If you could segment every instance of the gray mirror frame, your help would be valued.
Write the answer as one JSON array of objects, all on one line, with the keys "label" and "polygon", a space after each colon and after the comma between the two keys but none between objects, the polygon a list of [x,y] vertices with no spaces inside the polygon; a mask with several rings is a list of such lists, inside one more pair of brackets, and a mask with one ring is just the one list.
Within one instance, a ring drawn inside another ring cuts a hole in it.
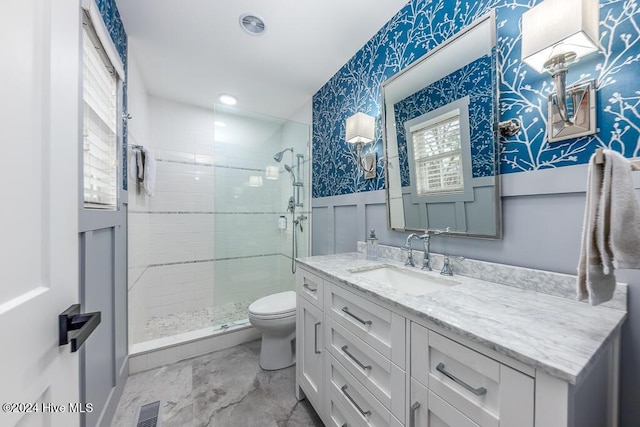
[{"label": "gray mirror frame", "polygon": [[[496,48],[496,21],[495,10],[492,10],[475,21],[435,48],[425,54],[409,66],[396,74],[381,84],[381,93],[382,97],[381,114],[383,145],[384,154],[386,159],[388,151],[386,113],[385,90],[390,84],[396,81],[451,44],[462,37],[475,28],[489,21],[491,29],[492,45]],[[496,233],[492,235],[450,231],[446,234],[455,236],[497,240],[502,238],[502,215],[499,162],[499,136],[497,130],[497,125],[499,121],[499,112],[498,108],[499,98],[499,72],[495,73],[494,95],[496,101],[494,105],[494,141],[495,153],[494,158],[495,166],[495,174],[493,178],[495,187],[495,219]],[[424,232],[437,230],[426,228],[421,229],[393,227],[391,219],[389,165],[386,160],[384,164],[385,176],[385,189],[388,229],[405,232],[409,231]]]}]

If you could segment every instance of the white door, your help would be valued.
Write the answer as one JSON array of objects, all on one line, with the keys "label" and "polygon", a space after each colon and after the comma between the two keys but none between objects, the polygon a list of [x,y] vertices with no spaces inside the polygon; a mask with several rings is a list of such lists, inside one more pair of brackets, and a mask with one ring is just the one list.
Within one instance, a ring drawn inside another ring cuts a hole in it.
[{"label": "white door", "polygon": [[58,346],[58,314],[78,301],[78,193],[79,131],[80,9],[78,0],[21,0],[0,2],[0,180],[2,200],[0,215],[0,395],[0,426],[77,426],[79,415],[70,411],[70,404],[79,403],[78,353],[70,353],[70,346]]}]

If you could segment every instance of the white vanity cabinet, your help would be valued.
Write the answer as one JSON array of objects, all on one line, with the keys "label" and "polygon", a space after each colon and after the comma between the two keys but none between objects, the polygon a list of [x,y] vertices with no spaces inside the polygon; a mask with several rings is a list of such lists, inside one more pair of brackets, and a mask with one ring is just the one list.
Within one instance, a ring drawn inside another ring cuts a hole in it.
[{"label": "white vanity cabinet", "polygon": [[590,363],[589,371],[574,385],[557,377],[441,327],[397,303],[386,303],[369,290],[367,294],[331,275],[308,271],[300,262],[296,278],[298,296],[296,394],[299,399],[307,397],[326,425],[344,427],[358,426],[437,427],[616,427],[619,332],[612,334],[610,342]]},{"label": "white vanity cabinet", "polygon": [[[398,314],[318,275],[299,267],[296,278],[298,296],[297,363],[297,383],[301,391],[307,396],[326,425],[403,427],[406,410],[406,319]],[[321,385],[316,379],[318,374],[325,382]],[[323,289],[323,296],[318,295]],[[316,349],[316,341],[320,347]]]}]

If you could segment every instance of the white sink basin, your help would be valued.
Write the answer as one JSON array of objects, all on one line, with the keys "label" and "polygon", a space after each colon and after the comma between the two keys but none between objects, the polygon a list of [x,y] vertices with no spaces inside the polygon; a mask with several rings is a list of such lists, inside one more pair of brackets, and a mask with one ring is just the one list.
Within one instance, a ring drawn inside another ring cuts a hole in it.
[{"label": "white sink basin", "polygon": [[460,282],[447,278],[401,268],[389,265],[383,265],[379,266],[348,270],[352,273],[360,277],[374,281],[388,286],[402,292],[417,296],[433,292],[451,287],[460,284]]}]

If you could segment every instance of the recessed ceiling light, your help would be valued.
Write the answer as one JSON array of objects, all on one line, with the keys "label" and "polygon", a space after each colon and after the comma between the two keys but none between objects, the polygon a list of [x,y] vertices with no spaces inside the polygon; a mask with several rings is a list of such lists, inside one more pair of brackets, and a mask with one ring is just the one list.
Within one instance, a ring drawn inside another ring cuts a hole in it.
[{"label": "recessed ceiling light", "polygon": [[237,98],[231,95],[227,94],[221,94],[219,97],[220,102],[227,105],[233,105],[237,104]]},{"label": "recessed ceiling light", "polygon": [[266,28],[265,24],[263,19],[251,13],[244,13],[239,17],[239,22],[242,29],[249,34],[254,36],[261,35],[265,32]]},{"label": "recessed ceiling light", "polygon": [[220,121],[214,121],[214,125],[217,127],[225,127],[228,125],[224,122]]}]

